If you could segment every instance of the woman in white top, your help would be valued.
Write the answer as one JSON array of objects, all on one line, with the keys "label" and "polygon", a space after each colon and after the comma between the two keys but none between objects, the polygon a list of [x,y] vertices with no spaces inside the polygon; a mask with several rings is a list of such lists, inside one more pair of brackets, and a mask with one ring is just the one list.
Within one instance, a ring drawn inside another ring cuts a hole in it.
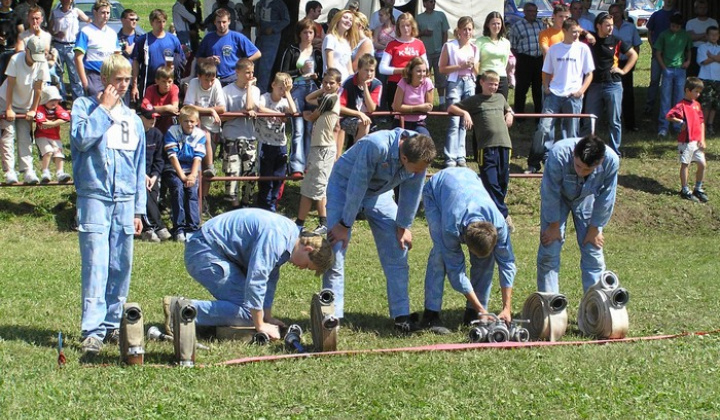
[{"label": "woman in white top", "polygon": [[[479,65],[478,76],[488,70],[496,72],[500,77],[500,83],[497,92],[500,93],[507,99],[508,91],[507,66],[511,52],[511,44],[507,37],[503,17],[497,12],[492,12],[487,15],[483,29],[483,36],[478,38],[476,44],[478,48],[480,62]],[[476,90],[476,93],[480,93],[480,87],[478,82]]]},{"label": "woman in white top", "polygon": [[355,17],[354,13],[348,10],[344,10],[335,14],[328,28],[328,32],[323,41],[322,49],[323,69],[323,73],[329,68],[334,68],[341,72],[343,82],[353,74],[352,59],[352,46],[357,44],[358,35],[354,25]]},{"label": "woman in white top", "polygon": [[353,72],[357,72],[359,58],[367,54],[374,55],[375,51],[374,50],[372,36],[372,32],[369,28],[369,23],[367,18],[362,12],[355,12],[355,26],[358,36],[358,43],[353,47],[352,54],[352,60]]},{"label": "woman in white top", "polygon": [[[439,61],[439,71],[447,76],[446,102],[448,107],[474,94],[476,85],[475,79],[479,57],[477,47],[472,40],[474,32],[474,20],[467,15],[459,19],[454,34],[456,39],[449,41],[443,46]],[[450,119],[444,150],[446,167],[466,166],[466,149],[465,145],[466,129],[461,117],[453,116]]]}]

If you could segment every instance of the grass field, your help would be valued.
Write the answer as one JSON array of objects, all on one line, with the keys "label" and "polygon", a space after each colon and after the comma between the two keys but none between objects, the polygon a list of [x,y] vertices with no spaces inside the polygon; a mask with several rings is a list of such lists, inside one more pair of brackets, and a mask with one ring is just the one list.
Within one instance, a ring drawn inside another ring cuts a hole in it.
[{"label": "grass field", "polygon": [[[80,263],[76,234],[70,230],[74,209],[74,195],[70,187],[42,188],[0,188],[0,240],[4,257],[0,269],[0,412],[3,418],[522,418],[717,418],[720,407],[717,397],[720,381],[717,362],[720,341],[717,335],[641,343],[511,350],[473,350],[468,352],[354,356],[223,367],[216,364],[239,357],[283,353],[281,346],[257,347],[231,342],[209,341],[210,351],[198,351],[198,362],[208,367],[189,369],[172,368],[172,345],[165,343],[147,342],[146,366],[129,368],[118,365],[118,349],[105,347],[97,364],[79,363]],[[606,231],[606,262],[630,292],[630,336],[640,336],[718,329],[717,303],[713,303],[717,289],[720,180],[715,169],[720,152],[719,137],[708,139],[709,171],[705,186],[712,201],[704,206],[679,200],[674,140],[656,141],[654,119],[641,119],[642,132],[625,134],[616,211]],[[346,318],[340,332],[339,349],[369,349],[465,341],[466,331],[458,326],[464,306],[463,298],[446,286],[443,317],[454,334],[445,337],[423,334],[406,337],[394,334],[387,312],[385,282],[366,222],[357,223],[347,260]],[[137,240],[130,297],[143,307],[146,325],[162,325],[161,296],[174,294],[203,299],[209,295],[185,273],[180,243],[148,244]],[[513,307],[518,313],[525,298],[535,290],[535,261],[539,232],[539,181],[512,179],[508,201],[517,229],[512,238],[518,264]],[[320,288],[320,279],[291,267],[283,268],[273,314],[308,329],[310,295]],[[565,340],[583,340],[574,324],[581,293],[578,250],[569,231],[561,274],[561,290],[568,295],[571,324]],[[414,247],[410,254],[412,310],[422,311],[424,271],[431,242],[422,213],[414,226]],[[529,123],[512,128],[515,173],[523,168],[532,129]],[[649,71],[646,48],[636,74],[638,104],[644,97]],[[290,182],[280,212],[294,217],[299,187]],[[67,367],[57,369],[56,338],[58,330],[67,335]],[[124,4],[146,14],[144,8],[170,7],[170,3],[137,3]],[[219,184],[214,186],[211,202],[217,211],[224,211]],[[500,293],[495,288],[489,309],[499,311]],[[432,127],[442,140],[443,122]]]}]

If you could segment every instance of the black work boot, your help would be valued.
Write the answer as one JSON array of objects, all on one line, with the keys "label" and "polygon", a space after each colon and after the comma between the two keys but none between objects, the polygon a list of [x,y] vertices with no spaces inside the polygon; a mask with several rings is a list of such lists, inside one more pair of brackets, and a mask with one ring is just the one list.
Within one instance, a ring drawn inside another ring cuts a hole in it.
[{"label": "black work boot", "polygon": [[424,329],[426,329],[438,335],[447,335],[451,333],[449,329],[443,326],[440,317],[440,313],[436,311],[425,309],[423,313],[422,319],[419,325]]}]

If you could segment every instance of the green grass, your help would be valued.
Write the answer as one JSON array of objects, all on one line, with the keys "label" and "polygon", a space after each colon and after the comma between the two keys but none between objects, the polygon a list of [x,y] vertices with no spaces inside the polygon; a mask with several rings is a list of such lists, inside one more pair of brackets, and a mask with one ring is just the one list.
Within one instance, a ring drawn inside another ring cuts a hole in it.
[{"label": "green grass", "polygon": [[[0,239],[4,257],[0,269],[0,412],[3,418],[424,418],[690,418],[717,418],[720,406],[716,396],[720,383],[716,361],[720,343],[718,335],[641,343],[511,350],[476,350],[452,353],[373,355],[313,359],[221,367],[217,363],[246,356],[283,353],[280,344],[262,348],[231,342],[208,341],[211,351],[198,351],[197,362],[208,367],[192,369],[171,368],[172,346],[167,343],[147,343],[146,367],[121,368],[116,348],[104,348],[98,364],[79,363],[80,263],[76,234],[69,229],[75,211],[72,187],[42,188],[0,188]],[[616,211],[606,231],[606,261],[632,295],[629,307],[631,337],[718,329],[715,295],[717,290],[717,234],[720,229],[717,165],[720,148],[717,137],[709,139],[707,189],[712,201],[705,206],[679,200],[677,168],[673,141],[656,142],[651,119],[644,119],[642,132],[624,136],[628,158],[622,159]],[[446,286],[443,315],[453,334],[442,338],[428,334],[404,337],[393,334],[387,312],[385,282],[367,223],[358,222],[348,254],[346,270],[346,319],[340,332],[339,349],[369,349],[464,341],[466,331],[458,327],[464,306],[463,297]],[[163,323],[160,297],[169,294],[200,298],[210,297],[183,269],[182,246],[173,242],[156,245],[137,241],[130,297],[144,308],[146,326]],[[519,311],[525,298],[535,290],[535,261],[539,232],[539,181],[512,179],[508,201],[518,231],[512,236],[518,266],[513,309]],[[284,266],[273,314],[308,329],[310,295],[320,288],[320,280],[307,272]],[[569,298],[571,325],[564,340],[582,340],[574,323],[581,294],[578,248],[570,231],[563,256],[560,285]],[[422,213],[414,226],[414,247],[410,254],[412,310],[422,310],[424,269],[431,242]],[[529,123],[512,129],[516,172],[523,167],[532,128]],[[289,183],[281,211],[292,217],[296,210],[298,185]],[[56,335],[61,330],[66,336],[67,367],[56,368]],[[638,68],[638,103],[642,103],[648,68],[646,53]],[[210,202],[222,212],[221,186],[215,184]],[[500,295],[495,288],[489,309],[499,311]],[[443,122],[433,127],[439,140]]]}]

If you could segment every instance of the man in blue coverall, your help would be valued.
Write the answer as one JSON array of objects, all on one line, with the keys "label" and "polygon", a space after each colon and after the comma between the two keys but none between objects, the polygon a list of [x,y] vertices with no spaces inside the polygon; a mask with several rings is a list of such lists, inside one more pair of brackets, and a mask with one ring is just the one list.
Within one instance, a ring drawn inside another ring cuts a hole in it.
[{"label": "man in blue coverall", "polygon": [[[185,246],[185,265],[189,274],[209,291],[217,300],[193,300],[197,313],[197,324],[203,326],[223,326],[246,325],[251,322],[257,331],[267,333],[271,339],[278,339],[277,329],[271,325],[284,326],[283,322],[272,317],[272,308],[281,265],[288,262],[301,269],[314,270],[319,275],[328,269],[332,262],[333,254],[329,243],[320,236],[301,237],[295,223],[286,217],[262,209],[242,209],[225,213],[208,220],[200,230],[191,234]],[[166,312],[166,325],[171,323],[168,318],[170,314]]]},{"label": "man in blue coverall", "polygon": [[[498,316],[507,322],[511,322],[511,308],[512,288],[516,272],[515,259],[506,222],[476,173],[469,168],[446,168],[432,176],[422,191],[425,213],[433,245],[428,259],[425,282],[425,308],[421,325],[439,334],[449,334],[449,330],[441,326],[439,314],[442,306],[444,279],[446,275],[452,287],[468,299],[463,323],[468,324],[487,311],[494,272],[494,263],[499,266],[503,308]],[[470,279],[466,276],[465,256],[461,247],[464,242],[468,247],[471,265]]]},{"label": "man in blue coverall", "polygon": [[[409,230],[419,205],[427,167],[433,160],[436,154],[435,145],[430,137],[399,128],[392,130],[377,131],[361,139],[345,152],[334,165],[327,188],[327,223],[331,228],[328,235],[335,252],[335,262],[331,269],[326,272],[323,279],[323,287],[332,289],[335,294],[335,309],[337,318],[343,317],[344,293],[344,261],[353,223],[360,212],[364,214],[371,228],[387,282],[387,291],[390,315],[395,321],[395,328],[403,333],[420,330],[418,323],[411,319],[408,290],[409,274],[407,252],[412,246],[412,234]],[[400,191],[397,205],[393,198],[393,189],[398,186]]]},{"label": "man in blue coverall", "polygon": [[95,356],[101,349],[104,341],[116,341],[123,307],[128,295],[133,257],[133,236],[142,232],[141,217],[146,213],[145,160],[145,131],[139,117],[123,103],[122,99],[129,87],[131,78],[131,65],[122,55],[114,54],[104,60],[100,69],[100,76],[104,89],[100,96],[78,97],[73,104],[70,137],[73,173],[77,195],[77,216],[81,259],[82,299],[82,353]]},{"label": "man in blue coverall", "polygon": [[581,138],[571,138],[557,142],[550,151],[541,183],[541,230],[537,261],[537,291],[559,293],[558,274],[560,266],[560,254],[565,236],[567,217],[572,213],[577,239],[581,254],[582,285],[585,292],[597,282],[605,268],[603,251],[604,239],[602,229],[609,221],[613,211],[615,201],[619,160],[615,152],[596,136],[592,135]]}]

